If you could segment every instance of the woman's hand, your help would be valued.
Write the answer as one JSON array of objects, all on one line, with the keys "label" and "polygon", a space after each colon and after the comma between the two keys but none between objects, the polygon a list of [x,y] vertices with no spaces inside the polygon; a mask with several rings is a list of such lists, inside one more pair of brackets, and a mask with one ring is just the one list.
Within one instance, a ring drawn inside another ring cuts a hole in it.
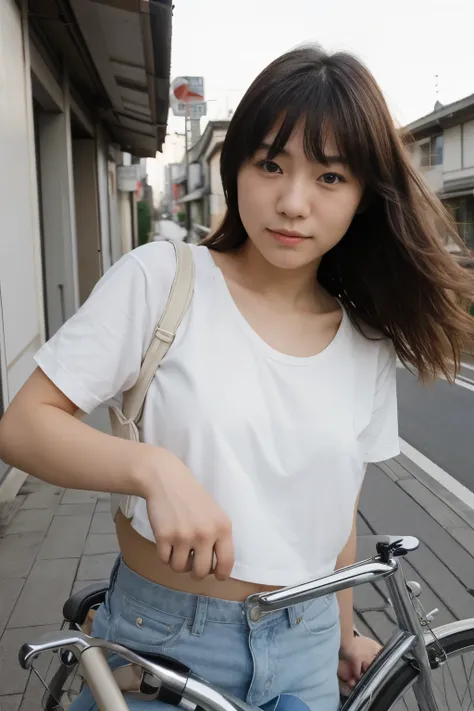
[{"label": "woman's hand", "polygon": [[145,468],[148,473],[145,477],[144,491],[150,523],[156,539],[160,560],[177,573],[191,572],[194,579],[202,579],[213,573],[218,580],[226,580],[230,576],[234,562],[231,522],[222,509],[197,481],[187,467],[173,454],[163,449],[159,450],[159,465],[157,465],[156,447],[154,449],[155,458],[151,451],[151,458]]},{"label": "woman's hand", "polygon": [[381,650],[381,646],[374,640],[363,636],[354,636],[347,644],[341,645],[339,657],[338,677],[343,686],[346,685],[351,690],[357,683]]}]

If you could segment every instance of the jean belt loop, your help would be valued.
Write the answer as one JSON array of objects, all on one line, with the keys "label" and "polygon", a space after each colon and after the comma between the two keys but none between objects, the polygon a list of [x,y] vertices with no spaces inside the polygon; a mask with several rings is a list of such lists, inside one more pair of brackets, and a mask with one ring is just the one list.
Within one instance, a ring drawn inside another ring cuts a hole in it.
[{"label": "jean belt loop", "polygon": [[195,613],[192,630],[192,634],[196,636],[201,636],[203,633],[208,611],[209,598],[204,596],[196,596],[196,606]]},{"label": "jean belt loop", "polygon": [[290,606],[287,608],[287,612],[290,626],[292,628],[301,622],[303,618],[304,609],[304,605],[301,603]]}]

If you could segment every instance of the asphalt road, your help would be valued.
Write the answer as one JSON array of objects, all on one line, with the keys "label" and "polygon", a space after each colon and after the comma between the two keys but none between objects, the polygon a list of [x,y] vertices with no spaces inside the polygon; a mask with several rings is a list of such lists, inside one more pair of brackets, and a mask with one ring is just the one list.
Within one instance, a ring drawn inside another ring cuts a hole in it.
[{"label": "asphalt road", "polygon": [[443,380],[438,380],[434,385],[423,386],[406,369],[397,369],[399,412],[399,430],[402,438],[468,488],[474,492],[474,370],[463,368],[460,376],[471,382],[472,389],[450,384]]}]

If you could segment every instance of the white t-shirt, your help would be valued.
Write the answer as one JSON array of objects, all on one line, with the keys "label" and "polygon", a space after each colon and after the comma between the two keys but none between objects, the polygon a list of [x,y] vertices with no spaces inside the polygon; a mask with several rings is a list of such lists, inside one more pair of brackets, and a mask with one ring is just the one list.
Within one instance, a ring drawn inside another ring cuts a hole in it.
[{"label": "white t-shirt", "polygon": [[[330,572],[350,533],[354,506],[363,479],[364,463],[384,460],[399,454],[396,400],[396,362],[393,346],[386,339],[369,340],[360,335],[345,312],[339,331],[328,347],[315,357],[297,357],[281,354],[264,342],[250,326],[234,303],[222,274],[205,246],[192,246],[195,263],[195,289],[190,308],[169,351],[152,382],[145,404],[141,439],[170,450],[185,463],[196,478],[224,509],[232,521],[235,552],[234,578],[261,584],[290,585]],[[175,272],[175,258],[172,244],[160,242],[145,245],[124,256],[99,282],[89,299],[36,355],[37,364],[69,399],[87,413],[132,386],[138,377],[141,362],[164,307]],[[138,500],[131,524],[145,539],[154,540],[143,499]]]}]

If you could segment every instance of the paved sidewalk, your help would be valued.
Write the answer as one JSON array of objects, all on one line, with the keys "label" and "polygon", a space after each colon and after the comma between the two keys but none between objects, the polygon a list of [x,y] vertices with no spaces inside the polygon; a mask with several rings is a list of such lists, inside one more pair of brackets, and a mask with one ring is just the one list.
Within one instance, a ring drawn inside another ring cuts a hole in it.
[{"label": "paved sidewalk", "polygon": [[[23,642],[48,630],[59,629],[63,603],[70,593],[94,581],[105,581],[118,551],[107,495],[88,492],[78,492],[52,487],[30,477],[26,481],[13,506],[0,523],[0,711],[38,711],[41,707],[40,683],[21,669],[17,661],[17,653]],[[411,555],[405,565],[409,579],[419,580],[423,588],[421,600],[427,609],[440,608],[435,625],[474,615],[474,511],[455,498],[402,455],[388,463],[369,467],[360,503],[359,534],[382,533],[414,535],[422,540],[421,548]],[[360,629],[385,641],[394,627],[390,612],[379,608],[383,605],[382,588],[363,586],[354,591]],[[373,545],[361,537],[359,554],[362,558],[373,554]]]}]

